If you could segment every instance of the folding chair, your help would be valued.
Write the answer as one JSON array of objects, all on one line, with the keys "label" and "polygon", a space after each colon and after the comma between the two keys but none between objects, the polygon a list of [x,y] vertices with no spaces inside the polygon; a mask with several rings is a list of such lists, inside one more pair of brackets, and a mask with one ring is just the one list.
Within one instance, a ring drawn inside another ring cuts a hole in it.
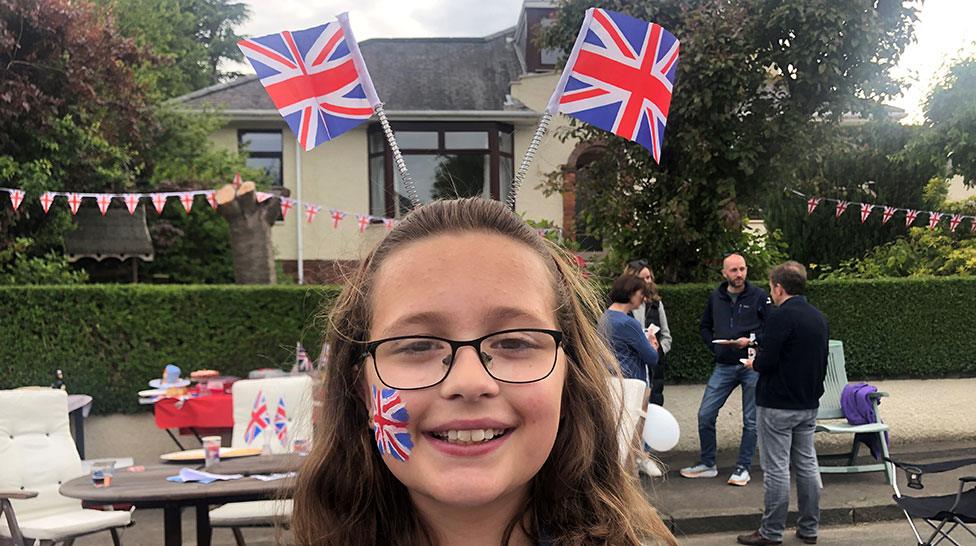
[{"label": "folding chair", "polygon": [[[827,374],[824,385],[824,393],[820,400],[815,432],[825,432],[831,434],[875,434],[879,437],[882,457],[889,456],[885,434],[889,429],[888,425],[882,422],[878,408],[881,397],[886,397],[888,393],[876,392],[870,396],[877,422],[860,425],[852,425],[847,422],[841,404],[841,393],[848,382],[842,342],[830,339],[829,346]],[[856,437],[852,441],[851,452],[843,454],[830,454],[820,456],[821,461],[836,459],[846,459],[846,464],[819,465],[819,473],[852,473],[880,471],[885,473],[887,483],[893,483],[894,478],[893,471],[883,462],[875,464],[856,464],[860,443]],[[838,422],[839,418],[845,421]]]},{"label": "folding chair", "polygon": [[[976,532],[968,525],[976,523],[976,485],[965,491],[967,484],[976,484],[976,475],[959,477],[959,489],[953,494],[912,497],[902,495],[895,480],[891,481],[894,492],[893,498],[905,515],[916,537],[918,546],[933,546],[947,540],[956,546],[960,544],[949,535],[957,528],[962,528],[976,539]],[[919,490],[923,489],[922,476],[927,473],[940,473],[976,464],[976,458],[972,458],[924,464],[915,464],[896,461],[885,456],[886,464],[902,469],[906,475],[908,488]],[[914,518],[923,519],[933,530],[932,534],[924,541],[913,520]]]}]

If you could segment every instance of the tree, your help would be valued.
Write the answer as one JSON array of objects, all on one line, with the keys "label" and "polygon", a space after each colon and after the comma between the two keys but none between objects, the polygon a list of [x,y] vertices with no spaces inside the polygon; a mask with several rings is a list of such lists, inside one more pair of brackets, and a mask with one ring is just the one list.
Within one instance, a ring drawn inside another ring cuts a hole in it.
[{"label": "tree", "polygon": [[224,75],[218,67],[223,60],[238,61],[244,59],[236,43],[242,38],[233,29],[249,18],[249,9],[246,4],[221,0],[99,0],[113,15],[122,34],[132,38],[141,47],[153,54],[154,60],[140,65],[137,69],[140,79],[163,98],[172,98],[219,82]]},{"label": "tree", "polygon": [[[803,154],[813,125],[835,123],[844,112],[864,109],[864,99],[880,100],[898,90],[888,74],[910,39],[917,8],[895,0],[835,2],[828,0],[797,2],[766,0],[731,2],[720,0],[607,0],[600,6],[661,24],[681,40],[681,54],[660,165],[656,165],[644,149],[589,126],[576,124],[562,137],[605,142],[604,151],[590,166],[591,176],[577,178],[578,197],[588,204],[583,216],[589,232],[600,236],[606,245],[623,254],[646,256],[662,266],[660,276],[667,281],[700,279],[713,276],[713,268],[724,253],[743,244],[742,227],[747,208],[761,204],[763,196],[791,173],[793,160]],[[542,39],[544,45],[569,51],[590,0],[566,0]],[[556,177],[552,189],[562,189]]]},{"label": "tree", "polygon": [[902,214],[883,224],[881,213],[877,209],[862,225],[856,203],[862,202],[922,210],[938,207],[939,203],[928,201],[925,194],[926,184],[941,171],[925,152],[921,155],[909,152],[911,144],[924,136],[926,130],[917,126],[906,126],[885,119],[854,126],[824,126],[816,132],[820,144],[812,146],[808,152],[795,160],[793,176],[782,183],[807,195],[847,200],[853,203],[840,219],[834,219],[835,211],[832,205],[821,204],[811,215],[807,213],[805,200],[789,191],[770,191],[764,209],[764,221],[769,228],[781,230],[789,247],[792,258],[806,264],[837,266],[841,261],[860,256],[872,248],[906,235],[908,231]]},{"label": "tree", "polygon": [[911,229],[907,236],[872,249],[863,257],[845,261],[838,267],[827,272],[824,278],[866,278],[964,275],[976,275],[976,238],[947,233],[943,230],[933,232],[925,228],[917,227]]},{"label": "tree", "polygon": [[976,188],[976,56],[968,59],[961,60],[951,66],[942,81],[935,85],[927,98],[924,109],[926,120],[925,125],[931,129],[925,145],[931,149],[941,164],[947,165],[947,177],[962,175],[967,186]]}]

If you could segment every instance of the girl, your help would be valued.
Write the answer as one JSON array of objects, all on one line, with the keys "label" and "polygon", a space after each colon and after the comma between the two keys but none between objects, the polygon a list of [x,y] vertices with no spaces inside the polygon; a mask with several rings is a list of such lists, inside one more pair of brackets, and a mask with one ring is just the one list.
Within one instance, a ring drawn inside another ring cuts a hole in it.
[{"label": "girl", "polygon": [[566,258],[500,202],[475,198],[428,203],[409,214],[365,259],[337,301],[330,318],[328,336],[333,353],[324,380],[325,396],[313,445],[297,484],[292,527],[298,543],[340,545],[677,544],[634,480],[623,471],[617,449],[618,410],[614,411],[607,380],[612,357],[592,327],[600,310]]}]

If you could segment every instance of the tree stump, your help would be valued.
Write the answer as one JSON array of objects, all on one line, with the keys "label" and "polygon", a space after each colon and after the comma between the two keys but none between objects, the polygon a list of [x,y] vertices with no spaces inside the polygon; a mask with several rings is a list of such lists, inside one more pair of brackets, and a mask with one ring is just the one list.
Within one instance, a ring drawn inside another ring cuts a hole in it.
[{"label": "tree stump", "polygon": [[227,221],[229,225],[230,242],[234,265],[235,282],[239,284],[276,284],[276,274],[271,236],[271,229],[280,215],[280,200],[282,192],[288,192],[281,187],[272,192],[273,196],[258,204],[254,182],[246,181],[235,190],[234,185],[228,184],[216,190],[215,197],[218,206],[217,210]]}]

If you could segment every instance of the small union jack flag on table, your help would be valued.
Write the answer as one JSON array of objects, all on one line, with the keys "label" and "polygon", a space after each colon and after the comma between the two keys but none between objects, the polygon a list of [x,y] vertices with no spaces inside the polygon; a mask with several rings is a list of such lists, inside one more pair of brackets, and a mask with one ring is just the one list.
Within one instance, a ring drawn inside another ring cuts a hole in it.
[{"label": "small union jack flag on table", "polygon": [[254,69],[266,91],[303,148],[307,151],[346,132],[370,118],[379,101],[345,14],[340,14],[337,21],[304,30],[283,32],[239,41],[238,45]]},{"label": "small union jack flag on table", "polygon": [[283,397],[279,397],[275,414],[273,421],[273,426],[277,437],[280,443],[287,448],[288,436],[288,420],[286,412],[285,402]]},{"label": "small union jack flag on table", "polygon": [[679,41],[660,25],[636,19],[624,14],[597,8],[589,8],[561,78],[547,108],[549,112],[558,111],[638,143],[650,150],[656,162],[660,163],[662,143],[678,66]]},{"label": "small union jack flag on table", "polygon": [[373,409],[372,407],[374,435],[378,450],[381,454],[388,454],[398,461],[404,462],[409,458],[413,445],[407,426],[409,415],[396,390],[386,388],[378,389],[372,385]]},{"label": "small union jack flag on table", "polygon": [[244,435],[244,441],[246,445],[250,445],[263,432],[271,425],[271,418],[268,411],[268,407],[266,397],[262,391],[259,391],[255,398],[252,408],[250,420],[246,428]]}]

